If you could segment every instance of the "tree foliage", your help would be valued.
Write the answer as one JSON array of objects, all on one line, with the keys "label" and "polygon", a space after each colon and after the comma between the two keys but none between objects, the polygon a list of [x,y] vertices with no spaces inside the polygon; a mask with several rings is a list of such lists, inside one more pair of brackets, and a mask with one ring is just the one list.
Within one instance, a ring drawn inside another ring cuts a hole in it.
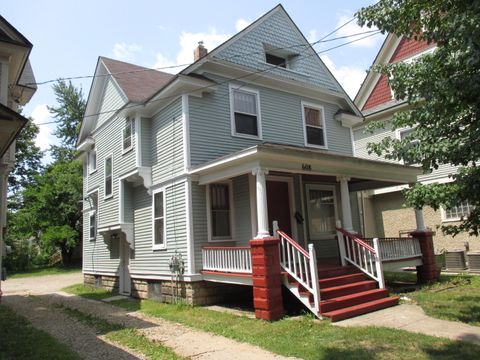
[{"label": "tree foliage", "polygon": [[[421,164],[426,173],[435,169],[441,165],[448,164],[459,167],[459,172],[451,177],[456,181],[448,184],[416,185],[406,192],[407,205],[419,208],[428,205],[436,209],[442,206],[448,208],[466,201],[475,206],[469,217],[456,226],[446,226],[442,230],[453,235],[465,230],[474,235],[478,235],[480,230],[480,170],[477,165],[480,155],[480,0],[381,0],[374,5],[361,9],[357,14],[360,25],[377,26],[381,31],[436,44],[436,49],[410,63],[401,62],[380,66],[374,69],[388,77],[396,99],[408,103],[408,109],[396,113],[391,123],[393,129],[411,127],[415,130],[402,141],[388,137],[378,144],[370,144],[370,151],[394,159]],[[369,129],[373,129],[379,124],[373,124]],[[412,143],[413,138],[419,141]]]},{"label": "tree foliage", "polygon": [[57,126],[54,133],[60,140],[61,146],[52,146],[50,150],[54,159],[61,161],[65,161],[73,159],[76,154],[75,147],[86,105],[86,101],[83,96],[82,89],[74,86],[71,81],[67,82],[60,79],[52,86],[58,106],[47,108],[56,120]]}]

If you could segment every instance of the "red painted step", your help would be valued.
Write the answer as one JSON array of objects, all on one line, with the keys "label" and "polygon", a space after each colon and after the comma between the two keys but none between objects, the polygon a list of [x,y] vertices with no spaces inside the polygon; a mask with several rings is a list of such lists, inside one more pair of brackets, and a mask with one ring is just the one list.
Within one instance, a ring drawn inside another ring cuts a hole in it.
[{"label": "red painted step", "polygon": [[366,281],[361,281],[349,284],[341,285],[328,288],[324,289],[320,288],[320,299],[326,300],[338,297],[356,293],[366,291],[373,289],[377,287],[377,282],[372,280],[364,280]]},{"label": "red painted step", "polygon": [[352,266],[340,266],[336,267],[328,268],[324,269],[320,268],[318,272],[319,279],[323,279],[327,278],[340,276],[349,274],[358,273],[359,271],[356,267]]},{"label": "red painted step", "polygon": [[389,297],[387,298],[379,299],[345,308],[340,309],[323,313],[322,312],[322,316],[329,317],[333,323],[334,322],[346,319],[378,310],[380,310],[398,304],[399,297]]},{"label": "red painted step", "polygon": [[320,309],[322,313],[328,312],[372,301],[388,297],[388,290],[384,289],[374,289],[366,291],[335,298],[327,300],[322,300],[320,304]]},{"label": "red painted step", "polygon": [[366,279],[364,273],[360,272],[356,273],[344,275],[328,278],[323,279],[319,281],[320,287],[322,289],[333,287],[356,282],[362,281]]}]

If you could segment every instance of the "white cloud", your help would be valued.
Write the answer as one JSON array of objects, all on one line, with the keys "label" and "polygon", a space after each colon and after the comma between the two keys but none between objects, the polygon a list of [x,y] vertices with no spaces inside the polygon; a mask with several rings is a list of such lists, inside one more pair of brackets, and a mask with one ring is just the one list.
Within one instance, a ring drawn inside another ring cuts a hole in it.
[{"label": "white cloud", "polygon": [[312,43],[316,41],[317,39],[317,33],[315,29],[311,29],[313,30],[310,30],[307,36],[307,39],[309,43]]},{"label": "white cloud", "polygon": [[331,59],[326,55],[322,55],[321,58],[322,60],[329,69],[345,90],[349,96],[353,99],[361,85],[366,75],[366,71],[357,67],[347,66],[342,66],[337,68]]},{"label": "white cloud", "polygon": [[186,65],[170,69],[163,69],[162,71],[173,73],[177,73],[183,69],[188,64],[192,63],[194,59],[193,54],[195,49],[200,41],[203,41],[204,46],[210,51],[231,37],[231,34],[226,34],[218,33],[215,28],[210,28],[208,32],[193,33],[184,31],[181,33],[179,41],[180,45],[180,50],[177,55],[175,60],[170,59],[161,53],[156,53],[156,61],[153,67],[155,68],[159,68],[176,65]]},{"label": "white cloud", "polygon": [[[369,28],[365,27],[361,27],[354,21],[353,21],[344,26],[331,36],[332,37],[350,36],[353,35],[376,29],[375,27]],[[371,36],[364,39],[351,43],[351,46],[358,47],[365,47],[370,48],[375,47],[379,38],[378,36]],[[336,27],[339,27],[346,23],[351,19],[352,15],[340,15]],[[365,34],[352,37],[348,38],[348,41],[354,40],[368,35],[369,34]]]},{"label": "white cloud", "polygon": [[251,24],[251,22],[244,19],[238,19],[236,22],[235,27],[237,32],[239,32],[244,29]]},{"label": "white cloud", "polygon": [[135,60],[135,56],[137,52],[138,52],[143,48],[139,45],[134,43],[130,44],[128,44],[124,42],[120,42],[115,44],[112,53],[114,58],[122,61],[131,62]]},{"label": "white cloud", "polygon": [[[39,132],[36,138],[36,144],[42,151],[48,150],[50,146],[54,144],[58,144],[58,140],[52,133],[55,129],[55,124],[43,124],[54,121],[49,112],[46,104],[38,104],[33,110],[30,116],[32,117],[35,124],[39,125]],[[49,162],[50,158],[48,154],[44,160],[45,162]]]}]

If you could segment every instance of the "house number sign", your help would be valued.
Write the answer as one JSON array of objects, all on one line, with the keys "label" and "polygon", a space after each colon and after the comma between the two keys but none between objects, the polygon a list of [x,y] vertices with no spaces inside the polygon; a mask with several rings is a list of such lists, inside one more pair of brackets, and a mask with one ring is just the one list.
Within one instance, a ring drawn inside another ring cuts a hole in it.
[{"label": "house number sign", "polygon": [[303,163],[302,166],[302,170],[307,171],[312,171],[312,169],[311,164]]}]

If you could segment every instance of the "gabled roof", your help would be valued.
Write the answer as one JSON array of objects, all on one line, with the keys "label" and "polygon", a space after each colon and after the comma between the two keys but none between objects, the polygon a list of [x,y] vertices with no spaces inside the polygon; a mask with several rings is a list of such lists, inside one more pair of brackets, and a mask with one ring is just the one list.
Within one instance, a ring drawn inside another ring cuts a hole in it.
[{"label": "gabled roof", "polygon": [[164,72],[154,70],[140,66],[104,57],[100,57],[100,61],[104,64],[107,69],[124,93],[129,102],[139,103],[144,101],[149,98],[171,80],[175,76]]}]

